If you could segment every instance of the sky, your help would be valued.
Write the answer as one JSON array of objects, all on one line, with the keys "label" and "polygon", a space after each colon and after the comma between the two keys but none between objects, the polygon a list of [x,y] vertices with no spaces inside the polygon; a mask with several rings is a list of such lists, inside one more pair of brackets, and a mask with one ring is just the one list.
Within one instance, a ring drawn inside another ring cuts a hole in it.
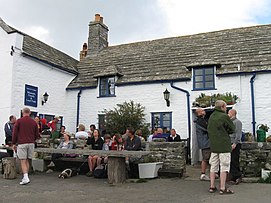
[{"label": "sky", "polygon": [[0,0],[0,16],[7,24],[56,48],[77,59],[79,58],[79,53],[82,48],[83,43],[87,42],[88,34],[88,23],[93,20],[96,13],[101,14],[104,18],[104,23],[109,27],[109,46],[134,42],[186,35],[232,28],[256,25],[261,24],[271,24],[271,0],[45,0]]}]

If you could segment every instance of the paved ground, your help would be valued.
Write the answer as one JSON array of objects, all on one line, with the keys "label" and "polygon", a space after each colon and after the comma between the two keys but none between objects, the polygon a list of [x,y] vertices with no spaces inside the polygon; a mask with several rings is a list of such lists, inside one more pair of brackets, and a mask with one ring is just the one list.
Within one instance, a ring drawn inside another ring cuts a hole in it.
[{"label": "paved ground", "polygon": [[172,202],[195,203],[201,202],[216,203],[238,202],[251,203],[259,202],[264,203],[269,203],[271,198],[271,184],[255,184],[241,183],[240,185],[231,187],[235,191],[235,195],[219,195],[218,193],[210,194],[208,192],[209,183],[197,180],[189,179],[181,179],[177,178],[171,179],[157,179],[149,180],[144,183],[132,183],[130,182],[122,185],[112,186],[108,185],[105,179],[96,179],[87,177],[82,175],[70,178],[71,179],[57,179],[58,173],[55,172],[51,174],[40,173],[31,176],[31,184],[24,186],[20,186],[19,183],[20,179],[8,180],[0,178],[0,202],[7,202],[11,203],[16,202],[34,203],[53,202],[61,202],[66,203],[73,202],[119,202],[117,203],[126,202]]}]

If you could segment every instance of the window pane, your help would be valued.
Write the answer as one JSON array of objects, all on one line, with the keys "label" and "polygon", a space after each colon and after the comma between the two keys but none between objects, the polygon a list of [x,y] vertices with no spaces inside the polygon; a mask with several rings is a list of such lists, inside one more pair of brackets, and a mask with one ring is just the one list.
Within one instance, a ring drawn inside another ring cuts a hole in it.
[{"label": "window pane", "polygon": [[114,82],[115,84],[114,78],[109,78],[108,81],[108,92],[109,90],[108,95],[114,95],[115,93],[115,86]]},{"label": "window pane", "polygon": [[170,129],[170,121],[164,121],[163,124],[163,128],[167,127],[165,128]]},{"label": "window pane", "polygon": [[194,74],[197,75],[203,75],[203,69],[194,69]]},{"label": "window pane", "polygon": [[106,85],[105,84],[101,84],[100,87],[101,90],[106,90]]},{"label": "window pane", "polygon": [[100,92],[101,97],[102,96],[106,96],[106,89],[101,89]]},{"label": "window pane", "polygon": [[153,114],[153,127],[156,128],[160,127],[160,114]]},{"label": "window pane", "polygon": [[103,85],[106,85],[107,81],[107,79],[105,78],[101,78],[100,82],[102,86]]},{"label": "window pane", "polygon": [[104,114],[100,114],[99,116],[98,114],[98,125],[99,129],[102,134],[102,136],[104,136],[105,130],[105,115]]},{"label": "window pane", "polygon": [[214,88],[214,83],[212,82],[206,82],[205,84],[205,88]]},{"label": "window pane", "polygon": [[168,120],[169,122],[170,118],[170,114],[168,113],[163,113],[163,121]]},{"label": "window pane", "polygon": [[204,87],[203,84],[204,83],[195,83],[195,89],[202,89]]},{"label": "window pane", "polygon": [[203,81],[203,76],[195,76],[195,82],[198,82]]},{"label": "window pane", "polygon": [[205,77],[205,81],[213,81],[213,75],[206,75]]},{"label": "window pane", "polygon": [[214,72],[213,73],[213,68],[206,68],[205,70],[205,74],[213,74]]}]

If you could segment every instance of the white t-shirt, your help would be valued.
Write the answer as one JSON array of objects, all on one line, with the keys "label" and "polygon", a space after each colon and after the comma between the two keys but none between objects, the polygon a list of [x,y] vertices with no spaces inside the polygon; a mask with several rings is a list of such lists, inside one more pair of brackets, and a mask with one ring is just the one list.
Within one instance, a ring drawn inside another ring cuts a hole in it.
[{"label": "white t-shirt", "polygon": [[88,138],[88,133],[84,131],[78,131],[77,133],[76,131],[75,138]]},{"label": "white t-shirt", "polygon": [[153,134],[152,134],[150,135],[149,136],[147,140],[149,141],[147,142],[150,142],[152,141]]}]

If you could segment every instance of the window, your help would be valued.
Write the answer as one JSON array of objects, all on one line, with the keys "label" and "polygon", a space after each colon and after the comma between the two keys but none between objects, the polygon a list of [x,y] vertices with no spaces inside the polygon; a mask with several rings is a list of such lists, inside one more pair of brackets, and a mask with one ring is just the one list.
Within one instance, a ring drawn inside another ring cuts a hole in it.
[{"label": "window", "polygon": [[[37,112],[31,111],[30,117],[33,119],[37,116]],[[23,116],[22,109],[21,112],[20,116],[22,119]]]},{"label": "window", "polygon": [[103,137],[104,135],[106,130],[105,129],[105,114],[99,114],[98,117],[98,128],[100,131],[102,135]]},{"label": "window", "polygon": [[170,112],[163,112],[159,113],[159,112],[157,113],[152,113],[152,127],[153,129],[158,128],[162,128],[164,131],[169,132],[172,127],[172,113]]},{"label": "window", "polygon": [[[55,115],[43,114],[39,114],[40,119],[45,118],[47,122],[47,123],[54,119]],[[58,129],[58,132],[63,124],[63,118],[64,117],[60,116],[59,115],[60,119],[57,124],[57,131]]]},{"label": "window", "polygon": [[206,90],[215,89],[214,76],[214,66],[206,66],[208,67],[194,68],[193,69],[193,90]]},{"label": "window", "polygon": [[100,93],[99,95],[100,97],[104,97],[115,96],[115,77],[101,77],[100,80],[100,85],[99,89]]}]

